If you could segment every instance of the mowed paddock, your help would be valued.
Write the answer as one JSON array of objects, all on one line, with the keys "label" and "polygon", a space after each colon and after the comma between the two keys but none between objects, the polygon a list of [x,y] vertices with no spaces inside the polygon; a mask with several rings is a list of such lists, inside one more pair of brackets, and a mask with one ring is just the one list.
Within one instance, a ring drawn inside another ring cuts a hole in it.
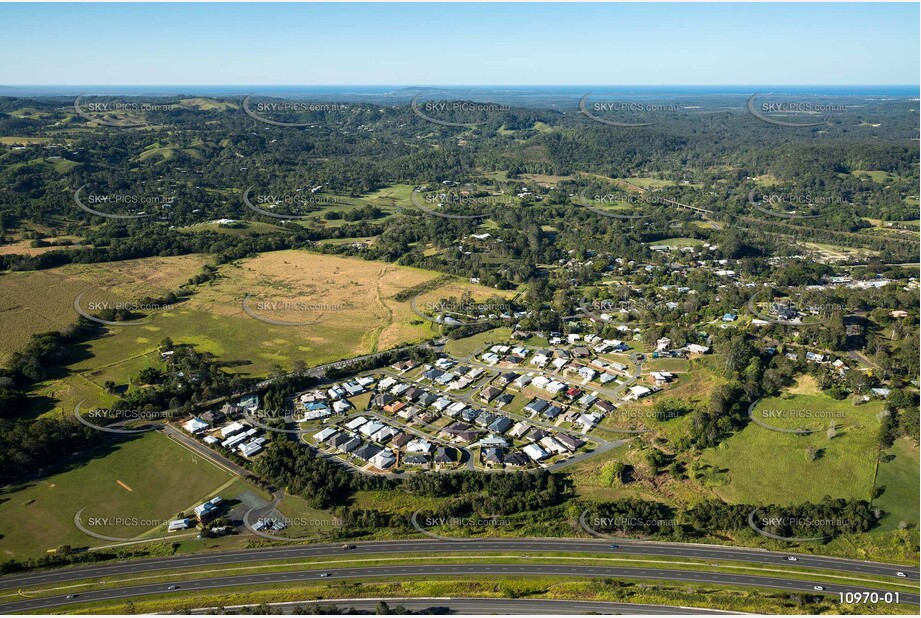
[{"label": "mowed paddock", "polygon": [[126,302],[145,296],[156,297],[175,290],[199,271],[208,260],[205,256],[181,256],[165,258],[148,258],[87,265],[77,264],[46,270],[6,273],[0,276],[0,363],[5,364],[11,354],[27,344],[32,334],[62,329],[75,322],[79,317],[73,308],[74,299],[83,293],[87,309],[89,302],[115,301]]},{"label": "mowed paddock", "polygon": [[[269,253],[220,268],[221,279],[211,285],[203,286],[179,312],[202,313],[222,331],[236,331],[223,336],[203,334],[188,340],[170,333],[174,341],[193,343],[226,359],[248,359],[253,365],[240,367],[248,373],[263,375],[275,362],[288,369],[295,360],[304,360],[311,366],[418,342],[437,334],[435,325],[413,313],[410,299],[398,295],[442,277],[440,273],[371,261],[290,250]],[[455,280],[446,282],[440,287],[455,293],[469,290],[476,299],[485,299],[493,293],[492,289]]]},{"label": "mowed paddock", "polygon": [[[39,556],[62,545],[80,547],[109,545],[113,542],[94,538],[78,530],[74,523],[74,514],[86,507],[80,519],[88,529],[100,535],[123,538],[168,536],[162,523],[214,496],[236,477],[205,458],[191,452],[163,434],[152,432],[105,447],[94,457],[73,467],[20,488],[0,492],[0,521],[4,522],[0,536],[0,558],[18,560]],[[228,500],[234,496],[221,493]]]},{"label": "mowed paddock", "polygon": [[[32,392],[45,398],[41,413],[70,413],[76,403],[85,399],[87,406],[107,405],[113,398],[102,388],[107,380],[126,385],[144,366],[159,364],[157,346],[165,337],[215,355],[228,371],[258,377],[267,375],[275,364],[289,370],[298,359],[312,366],[422,341],[437,334],[439,327],[413,313],[409,295],[395,296],[442,277],[441,273],[365,260],[290,250],[267,253],[220,267],[218,279],[195,287],[193,296],[167,310],[152,311],[143,325],[107,327],[106,335],[88,342],[82,356],[68,367],[69,375],[38,384]],[[64,273],[45,271],[24,274],[31,283],[13,291],[27,299],[18,315],[34,315],[27,308],[39,306],[38,289],[49,281],[57,281],[45,312],[53,312],[55,328],[71,321],[73,299],[93,280],[111,285],[121,299],[135,299],[144,294],[154,295],[175,289],[201,270],[204,260],[200,256],[193,259],[165,258],[132,261],[133,270],[124,262],[83,267]],[[426,290],[420,298],[438,300],[470,291],[475,301],[484,301],[498,291],[455,279],[443,281],[437,290]],[[156,269],[164,273],[156,280],[146,273]],[[50,329],[50,319],[31,332]],[[133,287],[129,283],[135,275],[138,283]]]}]

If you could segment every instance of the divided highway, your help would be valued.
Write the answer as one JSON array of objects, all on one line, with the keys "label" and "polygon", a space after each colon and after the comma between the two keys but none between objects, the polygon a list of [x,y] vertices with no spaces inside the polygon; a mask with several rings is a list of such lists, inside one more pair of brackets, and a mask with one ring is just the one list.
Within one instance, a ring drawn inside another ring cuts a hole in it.
[{"label": "divided highway", "polygon": [[[919,568],[823,556],[771,552],[755,549],[698,544],[667,543],[617,540],[618,549],[610,549],[611,542],[594,539],[498,539],[458,541],[424,540],[409,540],[360,542],[346,554],[396,554],[427,555],[450,552],[454,553],[511,552],[535,556],[550,552],[622,554],[704,560],[738,561],[769,565],[775,568],[794,567],[827,569],[866,575],[894,577],[898,571],[904,572],[908,580],[919,581]],[[237,563],[345,555],[339,544],[314,544],[258,548],[224,552],[214,552],[71,567],[0,577],[0,589],[46,585],[106,576],[121,576],[155,570],[175,570],[227,565]],[[797,561],[786,561],[787,556],[797,556]]]},{"label": "divided highway", "polygon": [[[344,579],[427,577],[436,576],[531,576],[650,579],[704,584],[760,587],[815,594],[815,586],[823,586],[823,595],[856,590],[886,592],[876,587],[864,587],[851,583],[846,585],[832,584],[819,580],[798,580],[775,577],[691,571],[675,571],[660,569],[562,565],[449,564],[410,566],[402,565],[287,572],[204,578],[188,581],[178,581],[173,585],[161,583],[129,586],[80,593],[78,597],[69,600],[65,594],[23,600],[0,605],[0,613],[14,613],[49,609],[68,604],[117,600],[150,595],[174,594],[185,591],[199,591],[238,586],[249,587],[308,582],[315,583]],[[901,603],[918,604],[919,594],[902,592]]]}]

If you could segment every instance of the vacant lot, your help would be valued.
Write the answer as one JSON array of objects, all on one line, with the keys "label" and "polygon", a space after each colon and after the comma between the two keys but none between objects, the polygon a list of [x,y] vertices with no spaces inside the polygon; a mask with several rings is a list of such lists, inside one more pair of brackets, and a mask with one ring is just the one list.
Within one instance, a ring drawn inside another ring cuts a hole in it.
[{"label": "vacant lot", "polygon": [[[882,409],[882,403],[873,401],[856,407],[851,400],[837,401],[820,394],[799,394],[762,400],[756,408],[756,416],[774,426],[791,429],[800,428],[819,430],[808,435],[801,435],[772,431],[753,423],[701,457],[701,462],[710,466],[726,480],[726,485],[714,487],[714,492],[728,502],[756,504],[788,504],[820,500],[825,496],[870,500],[872,491],[878,454],[877,437],[879,422],[877,416]],[[835,418],[838,428],[834,437],[828,438],[827,428],[830,422],[828,418],[814,418],[818,415],[841,414]],[[760,410],[769,410],[773,415],[767,418],[757,415]]]},{"label": "vacant lot", "polygon": [[108,301],[131,302],[142,296],[156,296],[176,289],[200,271],[207,258],[199,255],[164,258],[153,258],[87,265],[70,265],[48,270],[10,273],[0,276],[0,363],[5,363],[11,353],[22,348],[34,333],[60,329],[76,321],[78,316],[73,307],[74,299],[83,293],[86,303]]},{"label": "vacant lot", "polygon": [[882,495],[873,502],[886,512],[881,524],[882,528],[886,530],[898,529],[900,522],[910,523],[919,521],[919,447],[908,438],[902,438],[896,442],[892,448],[884,453],[895,458],[890,461],[884,461],[889,457],[883,457],[878,468],[876,486],[883,490]]},{"label": "vacant lot", "polygon": [[[162,434],[151,432],[140,437],[118,443],[98,453],[95,458],[23,488],[0,493],[0,519],[4,523],[0,543],[0,556],[18,559],[43,555],[47,550],[66,544],[78,547],[103,545],[107,542],[84,535],[74,525],[74,514],[86,506],[81,519],[87,528],[102,535],[124,538],[136,537],[156,527],[150,522],[168,520],[213,496],[216,491],[235,477],[202,457],[194,454]],[[112,518],[122,518],[118,524]]]},{"label": "vacant lot", "polygon": [[[265,376],[275,363],[289,370],[296,360],[305,360],[310,366],[421,341],[434,335],[439,327],[413,313],[408,299],[395,300],[397,293],[440,277],[439,273],[375,262],[295,251],[278,251],[220,267],[218,280],[197,287],[191,298],[172,307],[149,314],[149,323],[135,326],[109,327],[106,335],[86,343],[79,359],[67,367],[69,373],[48,379],[33,388],[38,398],[33,414],[55,411],[69,413],[76,403],[84,399],[89,407],[112,402],[102,387],[108,379],[123,386],[144,367],[159,364],[156,348],[164,337],[215,355],[227,370],[255,376]],[[28,333],[60,328],[77,318],[71,303],[79,293],[90,290],[85,299],[100,293],[103,281],[109,289],[107,298],[135,299],[144,294],[153,294],[175,289],[200,270],[204,257],[188,257],[114,263],[38,272],[0,278],[0,289],[4,284],[17,302],[11,306],[0,305],[0,324],[9,329],[22,328]],[[426,293],[425,298],[437,299],[470,291],[476,300],[485,300],[493,290],[461,281],[448,281],[441,288]],[[50,302],[42,303],[41,287],[55,285]],[[8,353],[28,340],[20,334],[18,346],[9,345]]]}]

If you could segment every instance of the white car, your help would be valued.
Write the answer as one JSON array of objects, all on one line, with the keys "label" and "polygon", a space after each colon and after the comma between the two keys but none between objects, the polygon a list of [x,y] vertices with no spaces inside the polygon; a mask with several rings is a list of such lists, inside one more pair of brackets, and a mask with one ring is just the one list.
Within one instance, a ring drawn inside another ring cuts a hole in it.
[{"label": "white car", "polygon": [[824,588],[823,586],[815,585],[817,586],[813,586],[814,590],[820,591],[824,590]]},{"label": "white car", "polygon": [[793,556],[789,556],[785,558],[788,561],[798,561],[798,558]]},{"label": "white car", "polygon": [[897,573],[896,571],[896,576],[901,577],[907,577],[905,573],[900,571],[898,571]]}]

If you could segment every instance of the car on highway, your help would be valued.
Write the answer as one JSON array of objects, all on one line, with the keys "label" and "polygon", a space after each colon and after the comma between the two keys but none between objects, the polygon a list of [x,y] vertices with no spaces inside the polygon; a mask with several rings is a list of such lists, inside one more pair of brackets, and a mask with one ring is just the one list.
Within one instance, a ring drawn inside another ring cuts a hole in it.
[{"label": "car on highway", "polygon": [[356,546],[353,544],[345,544],[342,546],[342,550],[346,550],[344,551],[355,549]]},{"label": "car on highway", "polygon": [[318,575],[322,578],[325,578],[330,576],[330,574],[326,572],[322,572],[324,573],[320,573],[320,575]]},{"label": "car on highway", "polygon": [[179,588],[179,586],[177,585],[171,585],[169,586],[168,586],[167,590],[175,590]]},{"label": "car on highway", "polygon": [[904,573],[905,572],[900,571],[896,572],[896,574],[897,577],[906,577],[908,576]]},{"label": "car on highway", "polygon": [[817,585],[812,587],[814,588],[812,589],[819,591],[821,591],[825,589],[823,586]]},{"label": "car on highway", "polygon": [[616,544],[612,544],[608,547],[611,549],[618,549],[619,547],[620,546]]},{"label": "car on highway", "polygon": [[793,556],[789,556],[785,558],[788,561],[798,561],[798,558]]},{"label": "car on highway", "polygon": [[73,599],[78,597],[80,595],[74,594],[70,594],[66,596],[66,599]]}]

